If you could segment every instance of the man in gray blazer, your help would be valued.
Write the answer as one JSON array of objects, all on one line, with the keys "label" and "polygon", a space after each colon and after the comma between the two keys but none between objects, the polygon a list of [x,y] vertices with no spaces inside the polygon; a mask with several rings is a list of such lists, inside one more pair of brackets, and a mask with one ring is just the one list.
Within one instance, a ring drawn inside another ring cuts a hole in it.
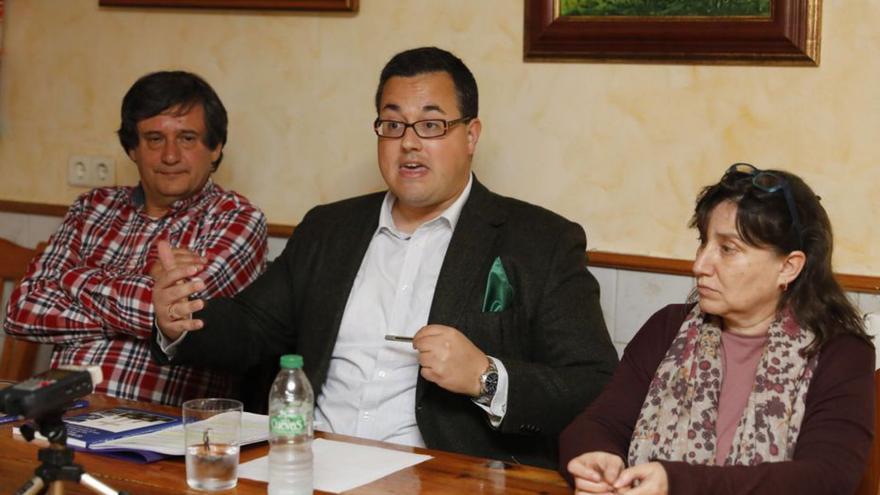
[{"label": "man in gray blazer", "polygon": [[376,97],[379,169],[390,190],[316,207],[307,214],[267,272],[236,297],[204,301],[187,299],[199,289],[198,266],[175,266],[172,258],[161,255],[168,273],[154,282],[153,301],[158,332],[153,355],[161,362],[188,363],[242,370],[290,351],[301,354],[316,394],[316,429],[550,467],[556,456],[556,439],[562,428],[602,390],[617,362],[600,310],[598,284],[586,268],[584,231],[579,226],[545,209],[489,192],[471,173],[471,163],[481,131],[476,82],[464,63],[449,52],[431,47],[405,51],[392,58],[382,71]]}]

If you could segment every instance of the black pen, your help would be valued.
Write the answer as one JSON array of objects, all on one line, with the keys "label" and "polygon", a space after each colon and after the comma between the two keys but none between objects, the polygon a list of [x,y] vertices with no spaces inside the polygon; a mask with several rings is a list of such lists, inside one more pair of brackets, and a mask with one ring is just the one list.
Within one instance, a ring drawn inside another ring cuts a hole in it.
[{"label": "black pen", "polygon": [[410,343],[413,341],[413,337],[406,336],[392,335],[385,335],[385,340],[389,341],[400,342],[406,342]]}]

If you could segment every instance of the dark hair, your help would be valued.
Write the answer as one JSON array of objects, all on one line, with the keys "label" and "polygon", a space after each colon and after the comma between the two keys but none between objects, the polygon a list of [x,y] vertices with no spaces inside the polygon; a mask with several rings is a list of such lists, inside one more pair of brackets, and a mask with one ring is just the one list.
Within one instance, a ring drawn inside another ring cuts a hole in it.
[{"label": "dark hair", "polygon": [[138,146],[139,138],[136,123],[163,113],[171,109],[176,109],[175,115],[184,115],[197,105],[201,105],[204,111],[204,123],[206,131],[201,141],[212,150],[221,144],[221,154],[212,164],[215,171],[223,159],[222,146],[226,143],[228,122],[226,110],[213,88],[199,76],[185,71],[161,71],[146,75],[137,80],[123,98],[121,110],[121,124],[117,133],[122,146],[127,153]]},{"label": "dark hair", "polygon": [[401,52],[392,57],[382,70],[375,97],[375,106],[378,114],[385,83],[392,77],[410,77],[427,73],[438,72],[444,72],[450,75],[455,87],[459,110],[462,117],[474,118],[478,116],[478,91],[476,82],[472,73],[460,59],[448,51],[435,47],[422,47]]},{"label": "dark hair", "polygon": [[818,197],[802,179],[792,173],[776,170],[766,170],[765,174],[775,175],[787,183],[801,227],[796,229],[782,188],[769,192],[754,185],[749,174],[734,172],[727,172],[719,183],[704,188],[698,196],[695,211],[688,225],[698,229],[702,240],[706,238],[709,218],[716,206],[725,201],[730,201],[737,205],[736,222],[737,231],[743,241],[752,246],[771,249],[782,256],[799,249],[805,253],[805,265],[798,276],[781,295],[777,310],[790,307],[799,324],[813,332],[815,338],[805,351],[806,356],[813,356],[833,337],[840,334],[852,334],[870,342],[870,338],[865,332],[863,320],[834,277],[831,264],[833,245],[833,236],[830,221]]}]

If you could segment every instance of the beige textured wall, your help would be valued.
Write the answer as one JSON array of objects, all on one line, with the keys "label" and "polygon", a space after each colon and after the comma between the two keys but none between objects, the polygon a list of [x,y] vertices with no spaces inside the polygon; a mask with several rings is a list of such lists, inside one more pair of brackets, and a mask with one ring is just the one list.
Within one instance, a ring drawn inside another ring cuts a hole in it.
[{"label": "beige textured wall", "polygon": [[484,130],[474,167],[480,178],[496,191],[547,206],[585,225],[592,249],[689,259],[695,246],[695,234],[684,228],[698,188],[717,179],[731,161],[748,161],[765,168],[786,168],[802,175],[814,186],[832,216],[838,239],[836,263],[839,271],[880,276],[880,230],[872,227],[880,213],[876,135],[880,127],[880,30],[880,0],[825,0],[821,68],[743,67],[523,63],[522,58],[522,4],[512,0],[363,0],[357,15],[97,8],[98,0],[8,0],[0,91],[0,199],[69,204],[82,190],[66,186],[65,173],[69,154],[101,154],[116,157],[118,183],[134,183],[137,173],[114,140],[121,95],[138,76],[157,69],[183,68],[200,73],[217,88],[231,115],[230,142],[217,181],[254,199],[275,223],[296,223],[312,205],[382,188],[375,162],[372,98],[380,67],[395,51],[431,43],[455,51],[473,70],[481,87]]}]

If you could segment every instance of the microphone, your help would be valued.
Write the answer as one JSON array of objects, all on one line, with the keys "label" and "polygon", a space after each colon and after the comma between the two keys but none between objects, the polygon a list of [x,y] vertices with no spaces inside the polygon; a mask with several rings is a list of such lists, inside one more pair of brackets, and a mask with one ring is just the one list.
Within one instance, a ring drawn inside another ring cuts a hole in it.
[{"label": "microphone", "polygon": [[103,378],[100,366],[63,366],[39,374],[0,391],[0,412],[7,414],[33,419],[41,418],[47,414],[63,410],[73,401],[92,392],[95,385],[100,384]]}]

